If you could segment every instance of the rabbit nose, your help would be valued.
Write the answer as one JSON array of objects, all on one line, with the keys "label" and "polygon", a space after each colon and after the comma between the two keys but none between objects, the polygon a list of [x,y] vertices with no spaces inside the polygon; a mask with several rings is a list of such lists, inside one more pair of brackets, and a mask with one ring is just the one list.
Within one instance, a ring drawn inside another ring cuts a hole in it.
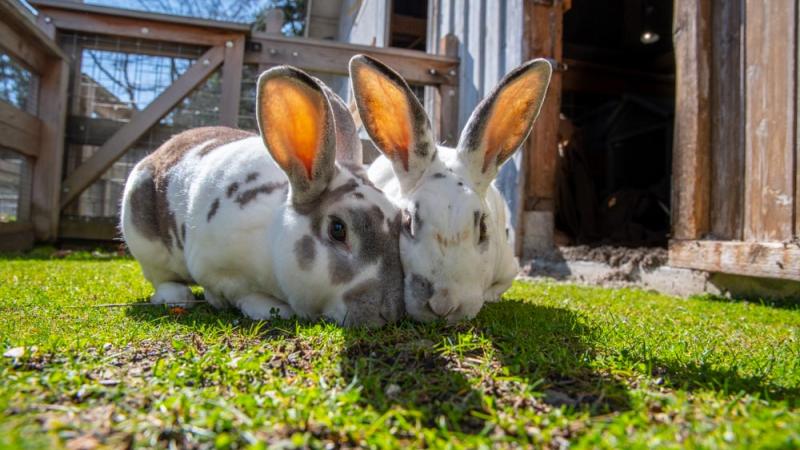
[{"label": "rabbit nose", "polygon": [[456,305],[451,300],[448,296],[443,295],[439,295],[432,299],[428,301],[428,305],[435,314],[441,318],[447,317],[450,313],[456,309]]}]

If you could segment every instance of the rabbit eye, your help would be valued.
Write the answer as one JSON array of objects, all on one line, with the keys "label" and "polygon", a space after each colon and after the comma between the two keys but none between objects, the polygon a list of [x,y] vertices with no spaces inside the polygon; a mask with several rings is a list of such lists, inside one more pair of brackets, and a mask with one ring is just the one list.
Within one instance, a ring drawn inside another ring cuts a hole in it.
[{"label": "rabbit eye", "polygon": [[347,231],[346,224],[340,219],[336,217],[331,217],[328,231],[330,239],[337,242],[346,243],[347,239]]},{"label": "rabbit eye", "polygon": [[480,244],[486,241],[487,237],[486,214],[484,214],[480,217],[479,228],[479,244]]}]

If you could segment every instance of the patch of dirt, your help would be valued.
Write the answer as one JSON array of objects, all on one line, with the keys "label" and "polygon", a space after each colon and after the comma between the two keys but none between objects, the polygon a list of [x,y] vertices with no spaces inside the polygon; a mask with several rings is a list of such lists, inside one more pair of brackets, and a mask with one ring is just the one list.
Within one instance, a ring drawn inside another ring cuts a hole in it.
[{"label": "patch of dirt", "polygon": [[564,260],[569,261],[588,261],[604,263],[612,267],[620,267],[628,264],[635,265],[647,270],[651,270],[667,264],[668,258],[668,251],[664,248],[654,247],[627,248],[623,247],[605,246],[594,247],[586,246],[575,246],[573,247],[560,247],[557,251]]}]

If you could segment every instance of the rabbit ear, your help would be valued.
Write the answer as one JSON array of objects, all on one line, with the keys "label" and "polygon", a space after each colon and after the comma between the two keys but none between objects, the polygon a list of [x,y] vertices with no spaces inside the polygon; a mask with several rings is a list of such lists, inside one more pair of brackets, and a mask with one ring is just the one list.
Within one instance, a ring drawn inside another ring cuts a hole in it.
[{"label": "rabbit ear", "polygon": [[307,203],[316,199],[327,186],[334,174],[336,141],[333,112],[321,85],[304,72],[290,66],[280,66],[264,72],[258,79],[257,120],[263,141],[274,159],[286,174],[290,182],[292,202],[298,204]]},{"label": "rabbit ear", "polygon": [[334,117],[336,138],[336,160],[344,164],[360,166],[363,164],[363,159],[362,144],[358,134],[357,127],[349,109],[340,96],[327,87],[323,88],[329,100]]},{"label": "rabbit ear", "polygon": [[529,135],[542,106],[550,80],[552,71],[550,63],[543,59],[535,59],[515,69],[504,77],[490,95],[479,104],[470,117],[458,143],[459,160],[466,168],[476,185],[485,189],[498,173],[499,168],[520,146]]},{"label": "rabbit ear", "polygon": [[364,55],[356,55],[351,60],[349,66],[353,89],[359,113],[366,130],[380,151],[390,160],[403,192],[411,191],[436,155],[430,123],[424,109],[407,84],[395,71],[377,60]]}]

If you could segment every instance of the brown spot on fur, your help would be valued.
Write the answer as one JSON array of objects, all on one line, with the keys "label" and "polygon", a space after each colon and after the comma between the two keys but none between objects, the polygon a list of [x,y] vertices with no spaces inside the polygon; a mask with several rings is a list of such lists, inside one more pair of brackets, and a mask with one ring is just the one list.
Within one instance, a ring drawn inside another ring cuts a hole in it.
[{"label": "brown spot on fur", "polygon": [[249,183],[254,181],[257,180],[260,175],[260,173],[256,172],[251,172],[246,176],[245,183]]},{"label": "brown spot on fur", "polygon": [[226,193],[226,197],[231,198],[239,189],[239,183],[237,182],[233,182],[232,184],[228,186]]},{"label": "brown spot on fur", "polygon": [[212,203],[209,211],[207,217],[207,222],[210,222],[212,218],[216,215],[220,206],[220,199],[216,198]]},{"label": "brown spot on fur", "polygon": [[242,192],[236,197],[235,202],[239,204],[241,208],[244,208],[247,204],[256,199],[259,194],[270,194],[277,189],[282,189],[287,188],[288,182],[272,182],[268,183],[265,183],[255,188],[249,189]]}]

